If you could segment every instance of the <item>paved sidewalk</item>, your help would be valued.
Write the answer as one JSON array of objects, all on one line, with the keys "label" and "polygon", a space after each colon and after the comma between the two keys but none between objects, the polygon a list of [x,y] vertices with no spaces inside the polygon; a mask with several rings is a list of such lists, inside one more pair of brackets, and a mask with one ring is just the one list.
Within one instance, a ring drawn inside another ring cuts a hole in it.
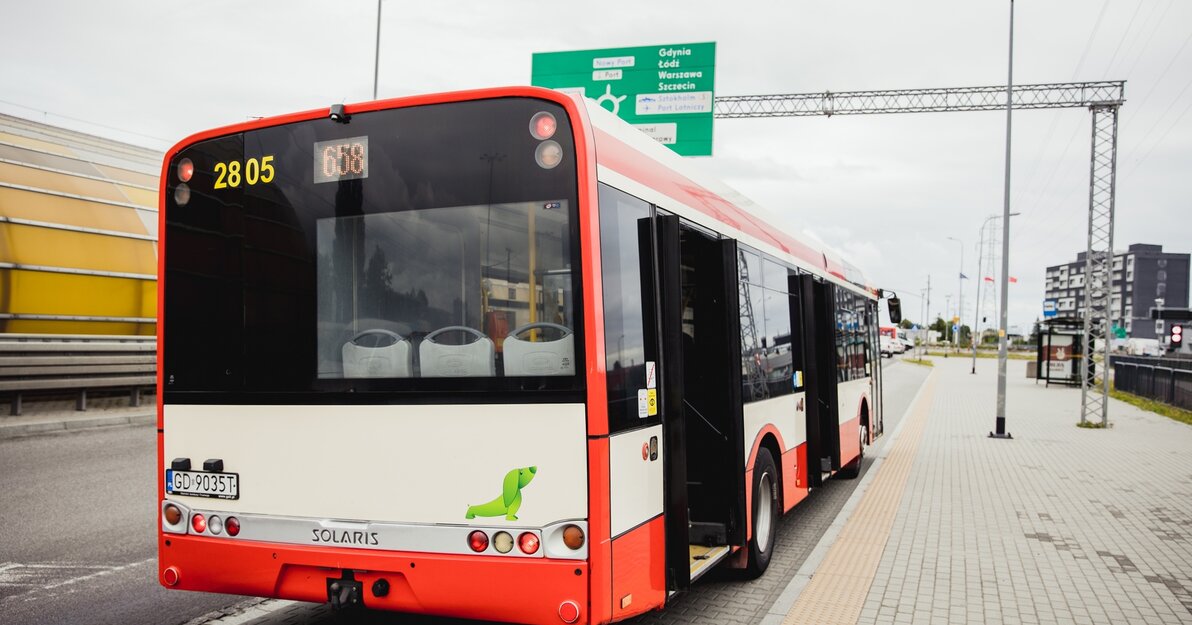
[{"label": "paved sidewalk", "polygon": [[[821,567],[822,571],[838,550],[842,564],[832,575],[872,577],[862,600],[829,583],[809,583],[785,620],[790,623],[807,620],[811,603],[851,609],[815,613],[819,622],[866,623],[1192,623],[1192,427],[1111,400],[1109,430],[1088,430],[1074,427],[1079,418],[1080,389],[1038,386],[1025,378],[1025,363],[1010,360],[1006,423],[1013,440],[988,439],[995,420],[996,360],[978,361],[978,375],[969,375],[969,361],[935,358],[934,389],[924,395],[919,415],[912,414],[883,465]],[[895,455],[905,453],[910,468],[904,482],[885,480],[886,490],[878,488],[884,474],[898,471]],[[867,505],[880,512],[896,511],[891,524],[876,523],[861,514]],[[861,546],[850,550],[843,547],[851,527]]]}]

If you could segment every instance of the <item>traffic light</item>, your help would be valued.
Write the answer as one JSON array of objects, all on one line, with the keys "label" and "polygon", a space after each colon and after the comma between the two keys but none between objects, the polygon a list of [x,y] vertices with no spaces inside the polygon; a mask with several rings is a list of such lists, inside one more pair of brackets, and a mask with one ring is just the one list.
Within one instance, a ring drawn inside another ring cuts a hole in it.
[{"label": "traffic light", "polygon": [[1182,345],[1183,333],[1182,325],[1178,324],[1173,324],[1170,328],[1169,343],[1173,348]]}]

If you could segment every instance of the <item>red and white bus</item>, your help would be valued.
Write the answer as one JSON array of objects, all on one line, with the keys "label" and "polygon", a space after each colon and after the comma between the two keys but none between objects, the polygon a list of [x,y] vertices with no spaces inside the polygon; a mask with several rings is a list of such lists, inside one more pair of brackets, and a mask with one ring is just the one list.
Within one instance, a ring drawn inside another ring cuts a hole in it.
[{"label": "red and white bus", "polygon": [[865,446],[882,430],[876,308],[877,293],[844,261],[781,229],[746,199],[691,169],[683,159],[589,101],[544,89],[520,87],[401,98],[258,120],[196,134],[166,155],[161,196],[158,421],[159,577],[168,588],[265,596],[381,609],[528,623],[607,623],[659,608],[717,563],[760,575],[769,563],[778,519],[832,474],[857,475]]}]

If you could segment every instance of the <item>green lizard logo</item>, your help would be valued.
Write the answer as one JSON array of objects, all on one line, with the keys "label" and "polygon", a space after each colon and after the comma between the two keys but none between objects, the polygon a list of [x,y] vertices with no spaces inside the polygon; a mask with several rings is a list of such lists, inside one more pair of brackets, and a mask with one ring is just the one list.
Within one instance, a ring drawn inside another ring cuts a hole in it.
[{"label": "green lizard logo", "polygon": [[536,466],[510,470],[504,478],[501,495],[487,503],[469,506],[465,515],[465,519],[473,519],[477,517],[489,517],[504,516],[506,520],[518,520],[516,514],[520,507],[522,502],[521,490],[531,482],[536,473]]}]

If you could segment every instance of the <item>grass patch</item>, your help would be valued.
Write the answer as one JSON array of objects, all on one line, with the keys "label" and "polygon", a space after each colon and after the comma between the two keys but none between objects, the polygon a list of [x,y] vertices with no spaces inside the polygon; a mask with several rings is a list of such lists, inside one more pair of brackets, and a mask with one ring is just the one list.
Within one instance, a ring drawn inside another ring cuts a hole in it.
[{"label": "grass patch", "polygon": [[1192,426],[1192,411],[1186,410],[1160,402],[1155,401],[1112,388],[1110,392],[1111,397],[1133,405],[1144,410],[1158,414]]},{"label": "grass patch", "polygon": [[1107,426],[1103,426],[1100,422],[1087,421],[1082,422],[1078,422],[1077,427],[1088,429],[1103,429]]},{"label": "grass patch", "polygon": [[934,365],[933,361],[926,359],[913,359],[904,357],[902,360],[905,362],[917,365],[929,367],[933,367]]}]

